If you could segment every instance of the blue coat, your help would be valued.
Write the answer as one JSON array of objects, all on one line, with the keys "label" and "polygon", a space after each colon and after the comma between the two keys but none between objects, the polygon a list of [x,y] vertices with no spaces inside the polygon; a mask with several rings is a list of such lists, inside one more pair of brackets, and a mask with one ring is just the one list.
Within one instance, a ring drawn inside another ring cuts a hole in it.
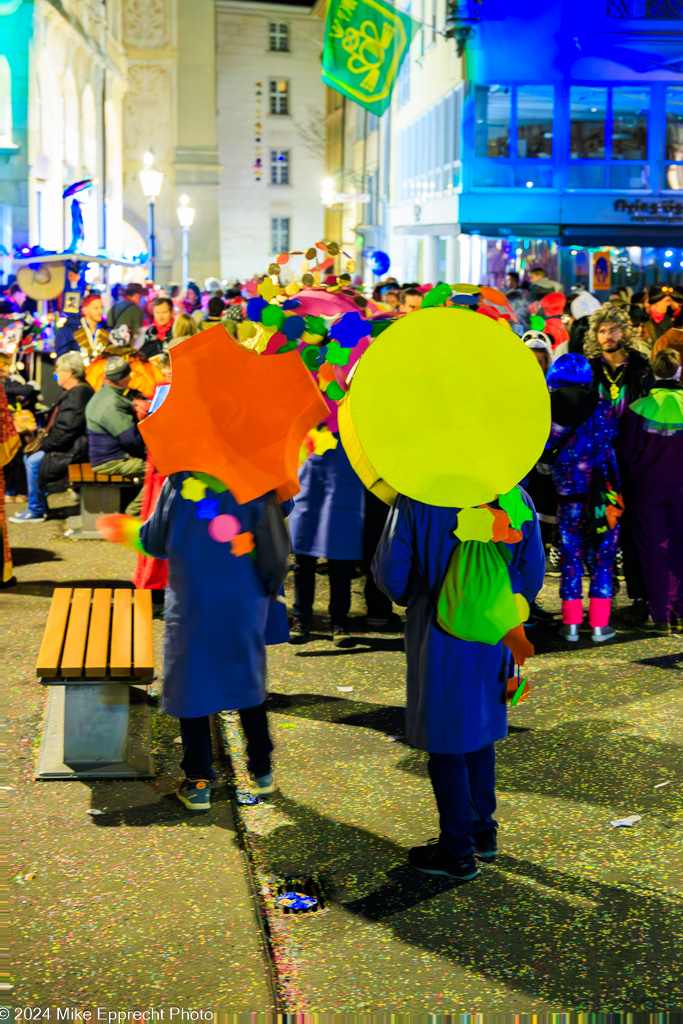
[{"label": "blue coat", "polygon": [[[512,655],[501,642],[495,645],[460,640],[436,627],[435,610],[441,586],[458,539],[452,536],[459,510],[432,506],[399,495],[389,516],[372,567],[378,587],[398,605],[407,606],[405,638],[407,674],[406,737],[414,747],[434,753],[463,753],[476,751],[507,735],[506,684],[513,671]],[[523,540],[509,547],[513,564],[522,576],[522,594],[531,602],[543,584],[545,558],[535,511],[533,521],[522,525]],[[525,502],[533,510],[531,499],[522,491]]]},{"label": "blue coat", "polygon": [[291,542],[294,553],[328,559],[341,559],[356,560],[361,558],[363,549],[364,487],[352,468],[340,440],[337,447],[322,454],[309,456],[299,469],[300,492],[294,497],[294,507],[289,519]]},{"label": "blue coat", "polygon": [[[278,568],[263,567],[249,555],[233,556],[230,543],[218,543],[209,536],[207,521],[196,517],[197,503],[181,497],[181,486],[189,473],[178,473],[166,479],[153,515],[141,527],[140,540],[146,552],[155,557],[169,557],[169,580],[166,599],[163,711],[175,717],[198,717],[214,713],[257,706],[265,701],[265,633],[271,596],[276,595],[287,572],[287,558],[278,554]],[[240,522],[242,530],[254,533],[257,553],[271,543],[265,503],[273,501],[286,543],[286,531],[273,494],[239,505],[228,490],[220,494],[208,494],[219,502],[218,514],[234,515]]]}]

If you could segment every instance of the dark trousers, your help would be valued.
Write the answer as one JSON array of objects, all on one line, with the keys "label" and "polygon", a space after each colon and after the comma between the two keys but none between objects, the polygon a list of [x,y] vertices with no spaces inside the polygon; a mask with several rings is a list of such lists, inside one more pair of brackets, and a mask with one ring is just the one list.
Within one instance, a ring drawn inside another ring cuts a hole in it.
[{"label": "dark trousers", "polygon": [[625,507],[622,515],[619,520],[619,544],[623,557],[623,567],[628,597],[633,601],[648,598],[648,592],[645,582],[639,547],[636,543],[635,536],[635,506],[638,500],[635,495],[635,490],[625,473],[623,467],[619,467],[623,483],[622,492]]},{"label": "dark trousers", "polygon": [[[329,613],[332,626],[345,626],[351,602],[351,582],[354,565],[353,560],[331,559],[327,562],[328,567],[330,592]],[[295,598],[292,616],[309,626],[312,618],[315,591],[316,557],[296,554],[294,568],[294,584]]]},{"label": "dark trousers", "polygon": [[[214,781],[216,776],[212,766],[213,758],[209,715],[195,718],[179,718],[183,750],[183,759],[180,766],[188,779],[206,779]],[[239,710],[239,715],[246,742],[247,768],[257,778],[270,774],[271,769],[271,754],[274,748],[269,733],[265,702],[259,706]]]},{"label": "dark trousers", "polygon": [[366,575],[364,594],[367,608],[367,617],[373,619],[388,619],[392,611],[392,602],[376,585],[371,569],[371,565],[385,525],[390,509],[388,505],[366,489],[365,494],[365,513],[363,543],[363,569]]},{"label": "dark trousers", "polygon": [[440,825],[440,843],[453,857],[462,858],[473,854],[473,833],[498,827],[493,817],[496,808],[495,785],[495,749],[493,743],[477,751],[463,754],[440,754],[430,753],[428,767],[439,813]]},{"label": "dark trousers", "polygon": [[657,503],[650,503],[640,499],[634,510],[634,536],[639,552],[652,621],[661,623],[668,622],[671,614],[683,618],[683,494],[679,493]]}]

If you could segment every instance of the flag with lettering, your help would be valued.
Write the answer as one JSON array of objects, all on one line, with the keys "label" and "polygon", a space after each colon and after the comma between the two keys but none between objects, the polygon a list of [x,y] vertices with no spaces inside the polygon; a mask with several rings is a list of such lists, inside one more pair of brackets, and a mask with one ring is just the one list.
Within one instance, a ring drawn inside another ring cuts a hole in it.
[{"label": "flag with lettering", "polygon": [[389,105],[393,87],[412,40],[421,25],[385,0],[329,0],[324,50],[322,79],[325,84],[378,116],[382,115]]}]

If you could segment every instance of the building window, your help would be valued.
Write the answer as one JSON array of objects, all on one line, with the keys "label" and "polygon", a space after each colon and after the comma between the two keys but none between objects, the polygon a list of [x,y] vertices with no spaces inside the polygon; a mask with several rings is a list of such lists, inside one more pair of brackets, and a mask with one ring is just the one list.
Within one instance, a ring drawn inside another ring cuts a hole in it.
[{"label": "building window", "polygon": [[[397,97],[399,109],[406,105],[410,99],[410,83],[411,61],[410,48],[404,58],[399,70],[397,86]],[[410,0],[407,2],[397,4],[406,14],[410,14],[411,6]]]},{"label": "building window", "polygon": [[489,86],[476,86],[475,93],[475,157],[510,157],[511,87],[491,85]]},{"label": "building window", "polygon": [[288,251],[290,243],[290,217],[271,217],[271,252],[277,254]]},{"label": "building window", "polygon": [[667,87],[666,94],[666,125],[665,148],[664,188],[678,191],[683,189],[683,87]]},{"label": "building window", "polygon": [[271,79],[269,85],[269,96],[270,102],[269,109],[271,115],[287,115],[289,112],[289,82],[286,80],[275,80]]},{"label": "building window", "polygon": [[551,158],[553,137],[553,103],[554,99],[552,86],[519,86],[517,90],[517,156],[521,158]]},{"label": "building window", "polygon": [[0,55],[0,146],[13,147],[12,136],[12,95],[11,72],[9,62],[5,56]]},{"label": "building window", "polygon": [[289,52],[289,29],[288,24],[277,22],[269,24],[269,50],[275,52]]},{"label": "building window", "polygon": [[289,151],[285,150],[271,150],[271,184],[276,185],[285,185],[290,183],[289,178]]},{"label": "building window", "polygon": [[570,158],[575,159],[605,159],[605,126],[607,103],[607,88],[570,87]]},{"label": "building window", "polygon": [[646,189],[650,187],[648,157],[648,121],[650,105],[650,88],[634,85],[609,87],[571,86],[570,91],[570,146],[569,187],[587,189]]}]

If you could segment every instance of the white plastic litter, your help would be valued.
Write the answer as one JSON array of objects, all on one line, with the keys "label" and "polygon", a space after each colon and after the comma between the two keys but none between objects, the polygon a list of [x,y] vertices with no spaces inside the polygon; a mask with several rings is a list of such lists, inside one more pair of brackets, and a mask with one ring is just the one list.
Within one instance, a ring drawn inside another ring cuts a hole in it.
[{"label": "white plastic litter", "polygon": [[612,821],[611,825],[615,827],[630,827],[634,824],[643,819],[641,815],[631,815],[630,816]]},{"label": "white plastic litter", "polygon": [[665,786],[667,786],[671,784],[670,780],[655,785],[654,788],[661,788]]},{"label": "white plastic litter", "polygon": [[346,686],[337,686],[337,690],[343,692],[349,692],[353,691],[354,687],[352,686],[344,687]]},{"label": "white plastic litter", "polygon": [[181,745],[182,743],[182,738],[183,737],[179,736],[173,740],[173,744],[177,745]]},{"label": "white plastic litter", "polygon": [[105,811],[100,809],[89,809],[85,811],[87,814],[92,816],[101,815],[105,813]]}]

